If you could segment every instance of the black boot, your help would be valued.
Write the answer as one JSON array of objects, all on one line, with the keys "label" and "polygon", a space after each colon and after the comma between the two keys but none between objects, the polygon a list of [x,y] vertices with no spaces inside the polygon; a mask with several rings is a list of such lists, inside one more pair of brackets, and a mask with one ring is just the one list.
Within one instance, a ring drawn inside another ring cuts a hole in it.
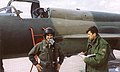
[{"label": "black boot", "polygon": [[4,72],[4,68],[2,68],[1,67],[0,72]]},{"label": "black boot", "polygon": [[0,70],[0,72],[4,72],[4,70],[3,65]]},{"label": "black boot", "polygon": [[0,61],[0,72],[4,72],[3,63],[1,58]]}]

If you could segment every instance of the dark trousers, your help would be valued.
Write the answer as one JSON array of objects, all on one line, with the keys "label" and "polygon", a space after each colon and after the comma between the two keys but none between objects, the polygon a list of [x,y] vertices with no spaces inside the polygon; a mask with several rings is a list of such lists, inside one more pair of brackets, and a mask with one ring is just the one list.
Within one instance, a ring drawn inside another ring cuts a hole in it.
[{"label": "dark trousers", "polygon": [[51,66],[47,67],[43,67],[42,71],[40,72],[60,72],[58,71]]},{"label": "dark trousers", "polygon": [[3,68],[3,63],[1,57],[0,60],[0,68]]},{"label": "dark trousers", "polygon": [[4,72],[3,63],[1,57],[0,60],[0,72]]}]

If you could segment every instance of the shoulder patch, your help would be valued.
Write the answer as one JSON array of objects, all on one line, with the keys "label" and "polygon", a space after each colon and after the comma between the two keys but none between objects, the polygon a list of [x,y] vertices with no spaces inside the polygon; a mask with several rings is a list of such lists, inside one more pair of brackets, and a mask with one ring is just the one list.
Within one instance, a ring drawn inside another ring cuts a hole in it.
[{"label": "shoulder patch", "polygon": [[102,49],[102,53],[103,55],[106,51],[106,49]]},{"label": "shoulder patch", "polygon": [[106,50],[107,49],[103,49],[101,50],[105,52]]}]

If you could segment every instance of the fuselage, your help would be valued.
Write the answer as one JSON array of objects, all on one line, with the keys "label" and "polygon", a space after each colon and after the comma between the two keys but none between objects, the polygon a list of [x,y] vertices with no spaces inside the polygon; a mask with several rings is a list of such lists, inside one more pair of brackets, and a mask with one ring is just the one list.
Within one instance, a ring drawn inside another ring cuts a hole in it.
[{"label": "fuselage", "polygon": [[[120,15],[118,14],[103,13],[97,12],[83,11],[79,11],[56,9],[51,9],[50,15],[49,18],[31,18],[23,19],[17,16],[0,16],[0,35],[1,45],[3,52],[3,56],[13,55],[18,54],[22,54],[26,53],[27,54],[33,46],[32,40],[31,33],[29,29],[32,27],[34,29],[34,33],[37,34],[42,34],[42,28],[45,28],[49,26],[55,29],[56,33],[56,36],[60,36],[78,34],[85,34],[87,29],[91,26],[95,25],[99,29],[100,33],[115,34],[120,34]],[[87,39],[87,38],[80,39],[78,38],[72,39],[74,38],[69,38],[71,39],[64,39],[62,44],[61,45],[63,49],[68,50],[71,52],[73,52],[77,53],[78,52],[82,49],[82,50],[86,47]],[[115,39],[106,39],[112,43],[114,45],[110,45],[116,49],[120,49],[120,37]],[[76,51],[72,51],[72,49],[75,49],[76,47]],[[112,42],[110,41],[114,41],[114,43]]]}]

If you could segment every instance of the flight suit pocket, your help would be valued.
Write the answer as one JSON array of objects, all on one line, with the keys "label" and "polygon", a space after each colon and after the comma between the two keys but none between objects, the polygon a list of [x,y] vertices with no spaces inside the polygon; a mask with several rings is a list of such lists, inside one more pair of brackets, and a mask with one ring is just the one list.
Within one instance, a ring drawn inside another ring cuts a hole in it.
[{"label": "flight suit pocket", "polygon": [[45,61],[47,60],[47,53],[41,53],[39,56],[40,60]]}]

